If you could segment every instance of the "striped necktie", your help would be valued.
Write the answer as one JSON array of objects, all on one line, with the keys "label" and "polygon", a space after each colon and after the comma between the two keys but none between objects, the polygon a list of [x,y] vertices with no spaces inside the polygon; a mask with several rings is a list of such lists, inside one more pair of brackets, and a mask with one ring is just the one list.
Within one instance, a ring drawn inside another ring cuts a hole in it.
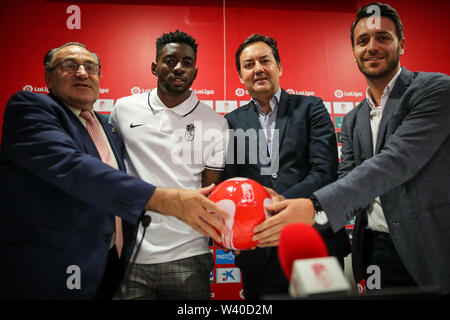
[{"label": "striped necktie", "polygon": [[[86,120],[86,128],[94,143],[100,156],[101,160],[111,166],[113,166],[113,162],[107,140],[105,138],[103,130],[99,122],[95,119],[93,115],[90,111],[85,110],[80,113],[80,117]],[[123,240],[122,223],[121,218],[116,216],[115,219],[115,243],[119,258],[123,247]]]}]

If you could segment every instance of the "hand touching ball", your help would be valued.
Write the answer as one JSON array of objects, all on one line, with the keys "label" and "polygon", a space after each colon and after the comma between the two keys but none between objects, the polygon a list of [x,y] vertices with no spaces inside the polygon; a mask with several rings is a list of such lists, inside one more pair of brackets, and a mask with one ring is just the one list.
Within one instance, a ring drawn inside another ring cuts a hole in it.
[{"label": "hand touching ball", "polygon": [[218,244],[231,250],[241,250],[250,249],[259,243],[252,240],[254,227],[262,222],[270,216],[264,206],[272,203],[271,197],[262,185],[251,179],[237,177],[229,179],[217,185],[210,195],[209,199],[216,203],[230,214],[230,217],[224,221],[230,232],[227,234],[222,234],[222,242]]}]

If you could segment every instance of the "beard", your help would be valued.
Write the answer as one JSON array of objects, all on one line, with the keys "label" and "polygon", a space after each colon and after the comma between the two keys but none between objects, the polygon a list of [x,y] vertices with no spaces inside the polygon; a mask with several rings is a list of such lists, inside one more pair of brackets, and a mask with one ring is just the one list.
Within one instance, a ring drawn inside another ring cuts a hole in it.
[{"label": "beard", "polygon": [[165,80],[160,77],[158,77],[158,81],[161,85],[163,89],[166,93],[170,95],[175,96],[181,95],[187,92],[190,88],[194,80],[193,78],[190,82],[189,80],[182,85],[178,86],[173,86],[170,82]]},{"label": "beard", "polygon": [[376,71],[370,71],[364,66],[364,62],[358,61],[357,65],[358,65],[359,70],[365,75],[365,77],[371,80],[377,80],[385,78],[392,74],[396,69],[399,64],[400,60],[400,50],[401,50],[400,46],[399,46],[393,56],[387,60],[386,61],[386,66]]}]

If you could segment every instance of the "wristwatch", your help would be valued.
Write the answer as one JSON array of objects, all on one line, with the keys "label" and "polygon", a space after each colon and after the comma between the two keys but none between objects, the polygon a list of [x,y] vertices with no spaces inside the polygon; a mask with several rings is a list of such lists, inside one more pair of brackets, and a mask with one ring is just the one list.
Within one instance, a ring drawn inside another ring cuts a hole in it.
[{"label": "wristwatch", "polygon": [[323,225],[327,223],[328,221],[328,219],[319,202],[317,198],[313,193],[310,197],[311,202],[312,201],[314,208],[315,211],[314,220],[316,224]]}]

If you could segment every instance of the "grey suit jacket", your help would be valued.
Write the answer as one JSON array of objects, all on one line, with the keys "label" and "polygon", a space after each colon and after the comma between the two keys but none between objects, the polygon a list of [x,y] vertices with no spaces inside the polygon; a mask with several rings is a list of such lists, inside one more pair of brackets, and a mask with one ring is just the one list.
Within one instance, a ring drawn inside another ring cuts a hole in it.
[{"label": "grey suit jacket", "polygon": [[365,100],[345,116],[342,131],[342,161],[340,165],[338,181],[319,190],[315,194],[326,213],[333,229],[338,230],[357,214],[363,212],[376,197],[380,196],[381,203],[394,244],[404,264],[417,283],[421,285],[439,285],[444,292],[450,292],[450,89],[450,77],[440,73],[411,72],[404,67],[385,106],[378,134],[375,155],[373,153],[368,104]]}]

